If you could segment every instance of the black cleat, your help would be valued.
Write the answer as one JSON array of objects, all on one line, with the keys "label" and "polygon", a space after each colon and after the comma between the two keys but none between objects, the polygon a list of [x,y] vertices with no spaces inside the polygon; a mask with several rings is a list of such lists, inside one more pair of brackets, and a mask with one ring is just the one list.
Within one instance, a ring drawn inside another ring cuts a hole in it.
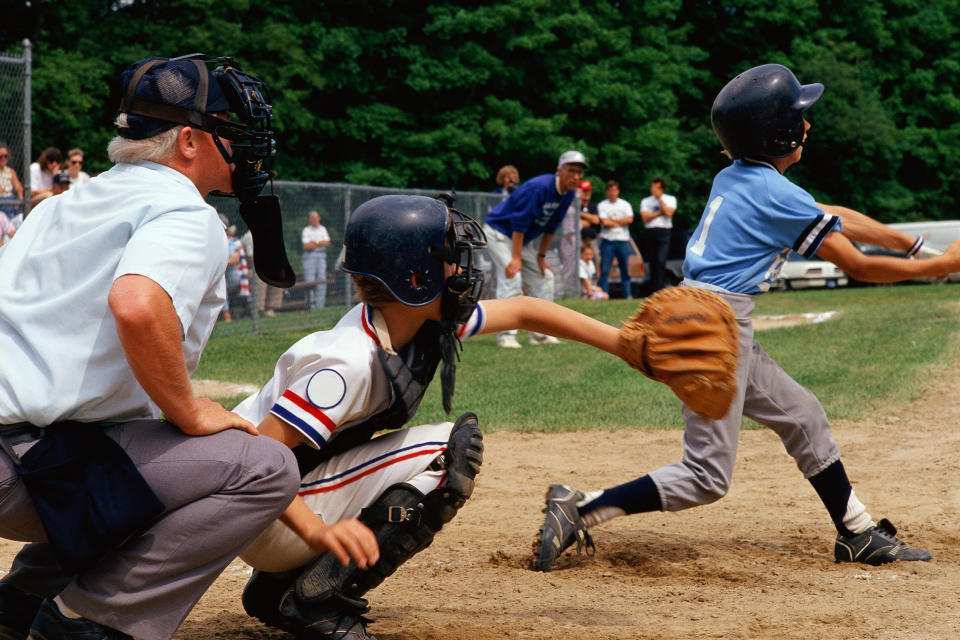
[{"label": "black cleat", "polygon": [[876,566],[895,561],[931,561],[932,555],[927,551],[922,549],[910,547],[895,537],[897,529],[885,518],[879,521],[877,525],[860,534],[850,537],[838,535],[835,544],[835,562],[858,562]]},{"label": "black cleat", "polygon": [[26,640],[32,623],[43,601],[40,597],[26,593],[8,583],[0,583],[0,640]]},{"label": "black cleat", "polygon": [[589,556],[595,552],[594,542],[578,512],[577,503],[586,497],[583,492],[563,484],[554,484],[549,487],[546,497],[545,517],[544,522],[533,545],[533,554],[531,560],[531,570],[549,572],[557,558],[576,541],[578,556],[585,546]]},{"label": "black cleat", "polygon": [[131,636],[114,629],[109,628],[84,618],[70,618],[62,614],[56,604],[50,599],[45,599],[42,604],[34,620],[30,630],[29,640],[134,640]]},{"label": "black cleat", "polygon": [[293,588],[284,597],[280,605],[280,615],[283,628],[296,636],[300,640],[377,640],[367,630],[365,626],[373,621],[363,615],[370,610],[367,600],[360,598],[350,598],[341,594],[336,595],[323,601],[320,607],[312,607],[306,603],[299,602]]},{"label": "black cleat", "polygon": [[284,579],[285,575],[278,575],[254,569],[252,576],[243,590],[241,601],[247,614],[259,620],[268,626],[278,628],[282,628],[279,611],[280,603],[284,595],[292,587],[293,579]]}]

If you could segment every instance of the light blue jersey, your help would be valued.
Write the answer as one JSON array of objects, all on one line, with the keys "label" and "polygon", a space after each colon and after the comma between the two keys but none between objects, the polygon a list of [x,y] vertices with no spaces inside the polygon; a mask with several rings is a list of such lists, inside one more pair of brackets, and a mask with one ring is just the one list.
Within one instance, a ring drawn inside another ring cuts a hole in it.
[{"label": "light blue jersey", "polygon": [[817,206],[812,196],[779,173],[772,165],[765,162],[739,159],[715,176],[707,205],[697,228],[689,241],[683,269],[686,278],[709,284],[734,293],[759,294],[767,291],[791,252],[795,251],[808,258],[814,255],[828,232],[841,230],[840,218],[826,213]]}]

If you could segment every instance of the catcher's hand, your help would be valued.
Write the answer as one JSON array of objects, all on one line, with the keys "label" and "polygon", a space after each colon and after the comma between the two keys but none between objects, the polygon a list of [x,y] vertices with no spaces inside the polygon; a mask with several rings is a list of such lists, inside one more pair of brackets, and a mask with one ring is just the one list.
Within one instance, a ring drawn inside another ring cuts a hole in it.
[{"label": "catcher's hand", "polygon": [[700,416],[716,420],[725,415],[736,392],[736,369],[739,352],[739,335],[735,316],[728,303],[712,292],[694,287],[672,287],[661,290],[650,296],[620,330],[622,357],[630,365],[652,379],[667,384],[686,405]]}]

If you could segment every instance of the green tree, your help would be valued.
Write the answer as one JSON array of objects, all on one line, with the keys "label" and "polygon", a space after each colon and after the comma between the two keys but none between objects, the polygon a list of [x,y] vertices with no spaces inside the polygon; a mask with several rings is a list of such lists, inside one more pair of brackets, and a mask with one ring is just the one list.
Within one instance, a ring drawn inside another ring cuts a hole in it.
[{"label": "green tree", "polygon": [[652,177],[664,176],[680,199],[679,226],[696,224],[715,173],[726,164],[709,124],[710,102],[722,86],[737,73],[758,63],[779,62],[792,68],[802,82],[823,82],[828,90],[809,115],[813,127],[803,162],[791,170],[791,177],[820,198],[860,208],[884,220],[954,218],[960,180],[952,167],[960,142],[960,101],[955,80],[960,63],[960,1],[872,0],[851,3],[828,0],[638,0],[628,3],[605,0],[486,0],[431,2],[396,0],[255,3],[248,0],[75,0],[70,3],[14,0],[0,25],[0,50],[28,36],[34,42],[34,148],[83,146],[92,170],[108,168],[104,150],[119,99],[118,74],[130,62],[152,55],[172,56],[194,51],[234,56],[272,89],[279,148],[274,167],[279,178],[428,188],[489,189],[499,165],[517,164],[524,179],[551,170],[560,151],[576,147],[588,156],[593,183],[617,178],[627,199],[638,202]]}]

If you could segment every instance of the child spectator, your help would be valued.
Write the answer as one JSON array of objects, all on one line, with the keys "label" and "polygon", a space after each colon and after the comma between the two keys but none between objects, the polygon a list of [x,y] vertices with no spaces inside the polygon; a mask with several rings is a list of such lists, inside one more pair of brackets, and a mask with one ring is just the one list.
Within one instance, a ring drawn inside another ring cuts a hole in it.
[{"label": "child spectator", "polygon": [[596,280],[597,274],[596,265],[594,260],[595,256],[593,247],[589,245],[583,245],[580,252],[579,267],[579,277],[582,289],[583,297],[592,300],[605,300],[609,299],[609,295],[596,285]]}]

